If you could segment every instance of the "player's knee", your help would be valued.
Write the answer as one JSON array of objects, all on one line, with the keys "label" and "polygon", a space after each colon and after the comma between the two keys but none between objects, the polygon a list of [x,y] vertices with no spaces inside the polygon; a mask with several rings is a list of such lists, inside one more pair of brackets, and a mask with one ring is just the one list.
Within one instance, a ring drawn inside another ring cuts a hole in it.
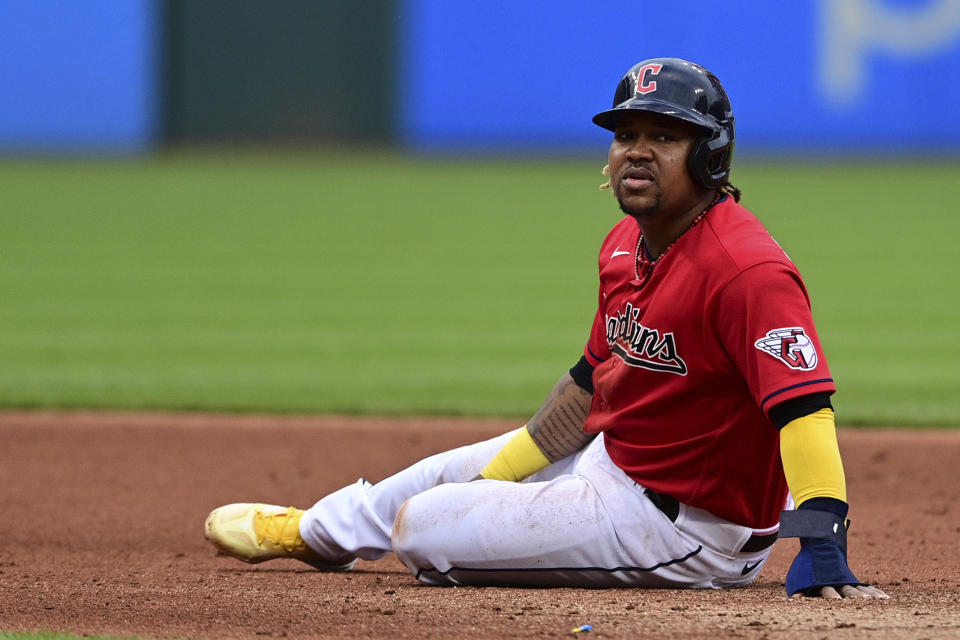
[{"label": "player's knee", "polygon": [[408,521],[407,518],[407,511],[411,498],[403,502],[398,511],[395,517],[391,533],[392,548],[396,551],[401,544],[401,542],[405,543],[407,536]]},{"label": "player's knee", "polygon": [[403,503],[397,513],[393,526],[391,536],[392,546],[399,559],[413,569],[408,559],[421,555],[418,552],[425,536],[414,533],[420,529],[418,522],[421,511],[418,496],[414,496]]},{"label": "player's knee", "polygon": [[397,556],[409,569],[415,573],[424,568],[436,567],[438,563],[443,565],[449,550],[447,546],[450,542],[449,531],[445,525],[445,512],[449,510],[446,506],[438,504],[428,492],[412,497],[403,503],[397,513],[392,530],[391,540],[393,549]]}]

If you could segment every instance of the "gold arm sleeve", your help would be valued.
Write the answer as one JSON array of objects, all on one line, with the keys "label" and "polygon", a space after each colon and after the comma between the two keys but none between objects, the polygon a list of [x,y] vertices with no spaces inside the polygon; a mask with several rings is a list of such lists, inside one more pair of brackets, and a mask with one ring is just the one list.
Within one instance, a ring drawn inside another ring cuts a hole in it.
[{"label": "gold arm sleeve", "polygon": [[548,466],[550,462],[534,441],[525,424],[507,443],[481,472],[482,478],[510,481],[519,481]]},{"label": "gold arm sleeve", "polygon": [[808,499],[816,497],[828,497],[846,501],[845,477],[837,441],[833,410],[825,408],[789,422],[780,432],[780,452],[787,483],[795,501],[798,506]]}]

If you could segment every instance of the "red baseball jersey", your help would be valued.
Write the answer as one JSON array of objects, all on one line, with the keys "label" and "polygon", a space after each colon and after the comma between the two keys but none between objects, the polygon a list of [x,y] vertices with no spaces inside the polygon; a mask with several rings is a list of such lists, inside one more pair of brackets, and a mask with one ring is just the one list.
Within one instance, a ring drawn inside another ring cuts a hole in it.
[{"label": "red baseball jersey", "polygon": [[636,256],[640,248],[640,231],[635,219],[626,216],[605,238],[599,256],[599,306],[584,354],[594,369],[592,406],[584,427],[586,432],[603,432],[609,457],[638,483],[741,525],[763,530],[777,525],[788,492],[779,454],[779,433],[766,414],[773,405],[798,396],[835,390],[813,323],[808,295],[798,270],[758,220],[728,196],[716,204],[660,258],[645,281],[638,280]]}]

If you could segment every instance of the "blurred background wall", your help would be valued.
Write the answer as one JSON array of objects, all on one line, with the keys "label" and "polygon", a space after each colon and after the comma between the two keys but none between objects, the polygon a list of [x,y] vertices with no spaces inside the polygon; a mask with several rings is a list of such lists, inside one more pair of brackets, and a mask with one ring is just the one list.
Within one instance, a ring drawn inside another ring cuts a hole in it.
[{"label": "blurred background wall", "polygon": [[818,0],[790,3],[727,2],[712,15],[697,0],[522,3],[500,0],[472,3],[443,0],[297,0],[228,2],[224,0],[107,0],[79,3],[51,0],[1,0],[0,5],[0,152],[10,154],[64,152],[144,152],[169,143],[259,141],[306,144],[348,142],[396,143],[418,151],[475,151],[594,152],[606,144],[606,135],[588,122],[593,113],[606,107],[621,73],[639,59],[672,54],[703,63],[719,76],[731,95],[738,121],[738,153],[870,153],[882,150],[953,155],[960,146],[960,0]]},{"label": "blurred background wall", "polygon": [[162,13],[154,0],[105,0],[101,2],[59,2],[48,0],[0,0],[0,150],[7,152],[131,152],[149,148],[164,137],[160,125],[162,86],[156,71],[162,62],[156,35],[161,31]]},{"label": "blurred background wall", "polygon": [[238,2],[230,0],[169,0],[163,4],[164,57],[163,94],[165,99],[164,140],[183,142],[218,140],[267,140],[293,142],[324,140],[384,139],[392,134],[392,113],[400,86],[395,69],[397,30],[393,0],[366,0],[362,2],[297,0]]}]

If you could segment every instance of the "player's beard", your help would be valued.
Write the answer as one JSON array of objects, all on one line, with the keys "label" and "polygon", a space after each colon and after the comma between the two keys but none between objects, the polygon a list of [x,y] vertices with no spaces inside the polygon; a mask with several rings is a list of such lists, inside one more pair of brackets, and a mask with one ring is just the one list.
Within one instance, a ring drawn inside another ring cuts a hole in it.
[{"label": "player's beard", "polygon": [[652,203],[643,207],[631,207],[625,203],[621,197],[617,196],[618,203],[623,213],[632,217],[638,220],[655,216],[660,211],[662,204],[662,194],[658,192],[655,197]]}]

